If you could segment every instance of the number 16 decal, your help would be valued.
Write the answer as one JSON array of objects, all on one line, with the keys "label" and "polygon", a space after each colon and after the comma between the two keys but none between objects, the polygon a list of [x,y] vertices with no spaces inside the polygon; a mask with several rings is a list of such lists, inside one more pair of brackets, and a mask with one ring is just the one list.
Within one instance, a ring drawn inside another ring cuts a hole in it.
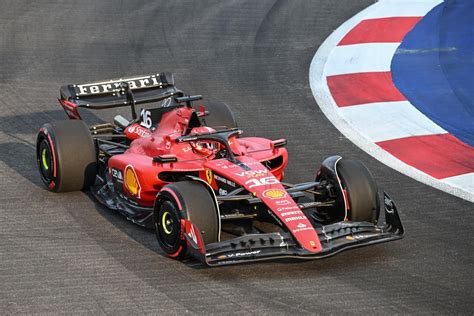
[{"label": "number 16 decal", "polygon": [[246,185],[250,188],[267,185],[276,184],[280,182],[274,177],[272,176],[269,177],[266,177],[258,179],[251,179],[245,182]]},{"label": "number 16 decal", "polygon": [[142,120],[140,124],[141,125],[147,128],[151,128],[152,126],[152,122],[151,113],[149,110],[143,109],[142,109],[140,113]]}]

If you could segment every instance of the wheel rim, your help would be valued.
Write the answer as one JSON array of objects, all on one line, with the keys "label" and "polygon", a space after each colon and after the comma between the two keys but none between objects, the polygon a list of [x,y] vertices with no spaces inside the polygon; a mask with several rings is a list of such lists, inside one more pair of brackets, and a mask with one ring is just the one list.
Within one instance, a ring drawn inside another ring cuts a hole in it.
[{"label": "wheel rim", "polygon": [[162,224],[163,230],[166,235],[168,235],[172,234],[173,230],[173,220],[170,213],[166,211],[165,211],[162,216]]},{"label": "wheel rim", "polygon": [[180,224],[180,220],[178,216],[178,211],[175,205],[171,201],[167,200],[161,204],[159,211],[159,215],[155,222],[156,227],[158,231],[160,241],[166,249],[170,252],[176,251],[179,248],[181,239],[180,240],[181,229]]},{"label": "wheel rim", "polygon": [[42,157],[42,163],[43,167],[47,172],[49,169],[49,164],[47,160],[47,151],[45,147],[42,151],[41,155]]},{"label": "wheel rim", "polygon": [[43,181],[47,183],[51,182],[51,181],[53,177],[52,173],[54,169],[51,148],[47,139],[43,138],[40,143],[37,160],[38,160],[38,164]]}]

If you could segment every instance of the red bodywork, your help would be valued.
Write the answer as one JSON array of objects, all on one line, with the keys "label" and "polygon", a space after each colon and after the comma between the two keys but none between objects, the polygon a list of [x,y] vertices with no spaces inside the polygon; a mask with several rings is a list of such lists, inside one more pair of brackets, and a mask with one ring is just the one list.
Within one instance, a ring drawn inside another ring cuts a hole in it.
[{"label": "red bodywork", "polygon": [[[189,142],[177,142],[178,138],[186,134],[190,120],[194,110],[187,107],[182,107],[167,112],[163,115],[159,125],[153,132],[137,124],[129,126],[125,132],[128,138],[133,140],[129,149],[122,154],[111,157],[108,162],[109,170],[112,177],[114,172],[120,172],[123,181],[118,181],[126,195],[141,206],[152,207],[156,197],[161,188],[170,182],[166,181],[166,175],[179,172],[188,173],[195,172],[201,179],[205,181],[219,194],[219,188],[215,178],[224,178],[233,185],[243,187],[249,192],[263,201],[271,211],[273,217],[289,230],[302,247],[311,252],[317,252],[321,250],[321,246],[317,233],[310,222],[281,184],[288,157],[286,148],[274,148],[272,141],[264,138],[248,137],[232,137],[228,142],[238,161],[247,167],[245,168],[226,159],[216,159],[212,156],[207,157],[195,150]],[[158,163],[153,161],[153,157],[176,156],[178,162],[166,163]],[[280,157],[282,162],[277,166],[269,170],[262,162],[268,161]]]}]

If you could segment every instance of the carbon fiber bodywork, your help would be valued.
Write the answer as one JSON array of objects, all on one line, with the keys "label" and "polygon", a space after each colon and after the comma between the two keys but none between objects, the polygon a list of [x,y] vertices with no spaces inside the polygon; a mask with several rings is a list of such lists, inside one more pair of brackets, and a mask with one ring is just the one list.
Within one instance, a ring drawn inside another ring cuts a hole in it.
[{"label": "carbon fiber bodywork", "polygon": [[186,235],[189,243],[193,246],[190,252],[194,257],[211,266],[235,264],[256,261],[287,258],[302,259],[322,259],[336,254],[345,250],[396,240],[403,238],[404,230],[395,204],[388,195],[384,192],[385,225],[379,226],[366,222],[357,222],[345,221],[327,225],[316,226],[315,229],[323,247],[322,251],[315,253],[311,253],[300,247],[290,233],[251,234],[229,240],[207,245],[204,250],[204,255],[190,237]]}]

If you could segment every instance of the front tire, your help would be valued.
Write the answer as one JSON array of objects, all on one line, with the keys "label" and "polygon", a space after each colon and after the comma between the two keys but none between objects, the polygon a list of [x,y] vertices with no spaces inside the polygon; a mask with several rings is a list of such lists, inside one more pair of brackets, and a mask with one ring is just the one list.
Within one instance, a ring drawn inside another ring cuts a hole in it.
[{"label": "front tire", "polygon": [[375,181],[369,170],[359,161],[345,159],[341,159],[337,166],[338,174],[340,178],[343,189],[347,192],[347,199],[349,204],[348,217],[350,221],[364,221],[373,223],[377,223],[379,215],[380,204],[378,196],[378,189]]},{"label": "front tire", "polygon": [[158,195],[154,205],[153,224],[158,242],[165,253],[170,257],[181,260],[187,257],[187,244],[182,224],[182,220],[186,220],[192,223],[198,228],[203,240],[204,244],[209,244],[218,241],[219,235],[219,220],[217,210],[211,195],[203,184],[191,181],[183,181],[169,184],[162,188]]},{"label": "front tire", "polygon": [[83,121],[77,120],[71,120],[69,121],[57,121],[43,125],[37,136],[36,149],[37,163],[41,178],[44,183],[50,191],[61,192],[76,191],[86,189],[94,183],[96,172],[97,159],[95,147],[89,129]]},{"label": "front tire", "polygon": [[[342,158],[338,156],[331,156],[324,161],[318,172],[316,179],[317,182],[325,182],[329,187],[327,200],[335,200],[334,205],[317,209],[313,214],[316,221],[325,225],[346,220],[357,221],[366,221],[376,224],[379,216],[380,203],[378,196],[378,191],[376,183],[368,169],[361,162]],[[315,200],[321,199],[319,195],[315,195]]]}]

